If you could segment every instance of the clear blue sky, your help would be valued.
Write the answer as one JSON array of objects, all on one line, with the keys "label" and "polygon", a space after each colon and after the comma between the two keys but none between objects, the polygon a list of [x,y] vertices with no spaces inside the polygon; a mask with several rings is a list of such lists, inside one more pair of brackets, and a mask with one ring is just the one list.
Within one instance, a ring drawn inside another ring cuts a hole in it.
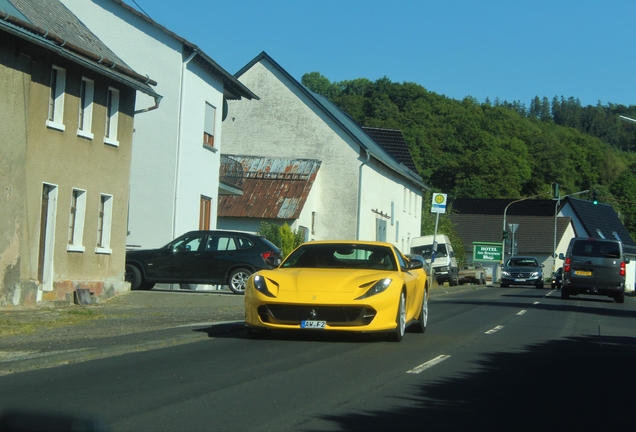
[{"label": "clear blue sky", "polygon": [[248,0],[123,0],[131,6],[138,5],[154,20],[198,46],[232,75],[263,50],[299,81],[304,73],[317,71],[333,82],[364,77],[373,80],[386,76],[393,82],[414,82],[433,92],[457,99],[471,95],[481,102],[486,99],[519,100],[528,106],[533,97],[573,96],[586,105],[614,103],[636,106],[636,0]]}]

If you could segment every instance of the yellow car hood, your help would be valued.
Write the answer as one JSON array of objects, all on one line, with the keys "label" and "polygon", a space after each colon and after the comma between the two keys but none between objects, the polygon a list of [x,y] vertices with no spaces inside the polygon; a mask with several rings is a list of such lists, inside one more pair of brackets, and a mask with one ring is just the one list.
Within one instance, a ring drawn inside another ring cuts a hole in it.
[{"label": "yellow car hood", "polygon": [[281,269],[258,272],[268,280],[268,284],[273,283],[277,285],[279,292],[293,292],[300,293],[309,292],[316,293],[320,292],[339,293],[354,293],[359,290],[363,292],[377,281],[385,278],[395,276],[394,272],[381,271],[364,269],[365,270],[339,269],[316,269],[301,268],[297,269]]}]

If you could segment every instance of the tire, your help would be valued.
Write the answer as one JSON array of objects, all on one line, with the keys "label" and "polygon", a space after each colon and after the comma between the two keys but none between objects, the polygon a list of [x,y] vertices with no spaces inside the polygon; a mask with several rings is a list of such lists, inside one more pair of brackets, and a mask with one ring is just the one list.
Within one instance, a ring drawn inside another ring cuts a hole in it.
[{"label": "tire", "polygon": [[136,266],[128,263],[125,267],[125,281],[131,283],[131,290],[136,290],[142,288],[143,280],[140,270]]},{"label": "tire", "polygon": [[561,292],[561,298],[564,299],[569,299],[569,293],[562,285]]},{"label": "tire", "polygon": [[425,287],[422,300],[422,304],[420,310],[420,315],[416,324],[412,326],[414,332],[419,333],[424,333],[426,330],[428,318],[428,291]]},{"label": "tire", "polygon": [[622,292],[620,293],[614,297],[614,300],[618,303],[620,304],[624,303],[625,295],[624,297],[624,292]]},{"label": "tire", "polygon": [[231,291],[236,294],[244,294],[246,281],[251,276],[253,272],[251,270],[244,268],[239,268],[231,272],[228,279],[228,285]]},{"label": "tire", "polygon": [[504,283],[500,283],[500,287],[503,288],[508,288],[509,285]]},{"label": "tire", "polygon": [[540,289],[544,289],[544,283],[539,283],[541,284],[537,284],[536,287],[536,288]]},{"label": "tire", "polygon": [[396,318],[396,328],[390,335],[390,339],[394,342],[400,342],[403,338],[406,328],[406,299],[404,291],[402,291],[398,302],[398,306]]}]

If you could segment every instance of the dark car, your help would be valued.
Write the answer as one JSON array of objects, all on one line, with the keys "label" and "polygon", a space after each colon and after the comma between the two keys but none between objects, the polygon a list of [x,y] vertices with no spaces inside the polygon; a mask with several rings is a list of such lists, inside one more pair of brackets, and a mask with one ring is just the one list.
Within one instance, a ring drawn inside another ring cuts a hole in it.
[{"label": "dark car", "polygon": [[543,264],[539,264],[537,258],[530,256],[513,256],[507,260],[502,270],[500,286],[503,287],[507,287],[511,285],[532,285],[543,290],[544,286],[543,275]]},{"label": "dark car", "polygon": [[562,285],[563,275],[563,268],[561,267],[558,269],[552,274],[551,283],[551,288],[554,289],[561,289]]},{"label": "dark car", "polygon": [[559,258],[564,259],[563,274],[563,282],[560,296],[564,299],[568,299],[570,295],[585,294],[610,296],[618,303],[624,303],[626,266],[629,262],[629,258],[624,257],[622,244],[619,240],[584,238],[572,238],[569,244],[565,256],[561,253]]},{"label": "dark car", "polygon": [[234,293],[243,294],[245,287],[245,282],[252,273],[265,269],[271,269],[279,265],[282,259],[282,251],[263,236],[237,231],[213,230],[215,231],[191,231],[177,238],[161,248],[149,250],[129,250],[126,254],[126,281],[131,283],[131,289],[150,289],[157,283],[206,284],[227,285]]}]

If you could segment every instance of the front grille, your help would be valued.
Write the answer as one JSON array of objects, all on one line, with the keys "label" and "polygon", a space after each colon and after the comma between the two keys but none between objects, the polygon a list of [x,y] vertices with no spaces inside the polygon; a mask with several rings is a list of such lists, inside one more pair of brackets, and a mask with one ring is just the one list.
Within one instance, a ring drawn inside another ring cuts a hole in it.
[{"label": "front grille", "polygon": [[262,321],[277,324],[282,324],[299,325],[302,320],[313,320],[326,321],[329,326],[355,326],[368,325],[376,315],[376,311],[372,308],[357,306],[322,306],[300,305],[269,304],[260,306],[257,310]]},{"label": "front grille", "polygon": [[533,272],[510,272],[510,276],[514,278],[527,278],[531,277],[532,273]]}]

